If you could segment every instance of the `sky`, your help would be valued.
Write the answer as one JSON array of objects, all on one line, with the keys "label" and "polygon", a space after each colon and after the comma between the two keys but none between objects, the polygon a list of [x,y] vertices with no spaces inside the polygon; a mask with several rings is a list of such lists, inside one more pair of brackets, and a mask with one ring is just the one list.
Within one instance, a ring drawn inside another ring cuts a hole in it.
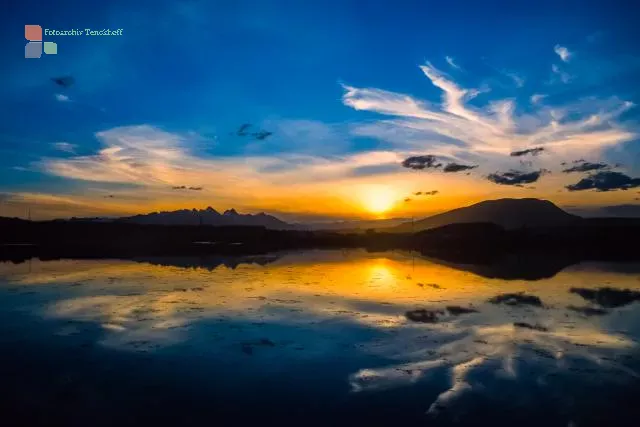
[{"label": "sky", "polygon": [[[640,29],[635,21],[640,5],[621,1],[486,2],[464,1],[197,1],[33,1],[11,2],[0,18],[0,112],[0,215],[41,219],[76,216],[111,216],[210,206],[220,211],[231,208],[248,213],[265,211],[290,221],[424,216],[488,199],[508,197],[546,198],[565,208],[587,212],[618,205],[640,204]],[[58,44],[58,54],[24,59],[26,23],[51,30],[122,29],[122,35],[100,36],[44,35],[44,39]],[[70,75],[74,82],[66,87],[51,79]]]}]

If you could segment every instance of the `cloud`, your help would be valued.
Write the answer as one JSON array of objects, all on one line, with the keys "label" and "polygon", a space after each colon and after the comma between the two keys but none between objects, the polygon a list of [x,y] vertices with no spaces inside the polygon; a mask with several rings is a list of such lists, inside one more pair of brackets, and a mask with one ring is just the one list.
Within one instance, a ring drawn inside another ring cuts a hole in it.
[{"label": "cloud", "polygon": [[510,152],[510,156],[515,157],[519,157],[523,156],[528,155],[536,156],[545,151],[544,147],[536,147],[534,148],[517,151]]},{"label": "cloud", "polygon": [[555,151],[556,158],[565,158],[571,155],[599,154],[606,148],[632,140],[637,137],[637,132],[616,119],[633,107],[633,103],[614,98],[604,99],[593,98],[552,106],[548,105],[536,106],[533,111],[519,113],[514,99],[495,99],[482,106],[472,106],[467,103],[478,92],[472,88],[462,88],[444,73],[428,63],[419,68],[423,73],[442,94],[441,104],[435,104],[406,95],[375,88],[358,88],[354,86],[344,86],[343,103],[353,109],[373,112],[387,116],[375,122],[368,122],[352,126],[356,135],[377,138],[387,142],[400,151],[420,153],[460,160],[484,158],[488,164],[501,165],[514,147],[536,146]]},{"label": "cloud", "polygon": [[51,144],[53,148],[60,151],[75,154],[75,150],[77,146],[77,145],[65,142],[57,142]]},{"label": "cloud", "polygon": [[60,102],[70,102],[71,100],[69,96],[62,94],[55,94],[55,99]]},{"label": "cloud", "polygon": [[580,160],[580,161],[573,162],[578,164],[569,168],[563,170],[564,173],[583,172],[588,172],[598,170],[605,169],[609,167],[606,163],[593,163]]},{"label": "cloud", "polygon": [[180,186],[174,186],[173,185],[172,190],[183,190],[202,191],[203,189],[203,187],[197,187],[191,186],[187,187],[187,186],[182,185]]},{"label": "cloud", "polygon": [[600,316],[605,315],[609,313],[609,311],[604,309],[594,307],[586,306],[576,306],[568,305],[567,309],[581,314],[588,317],[595,316]]},{"label": "cloud", "polygon": [[453,163],[449,163],[444,167],[443,171],[448,173],[452,173],[469,170],[474,169],[478,167],[478,165],[468,165]]},{"label": "cloud", "polygon": [[595,289],[585,288],[571,288],[570,292],[580,296],[586,300],[605,308],[614,308],[624,306],[636,301],[640,301],[640,292],[628,289],[621,289],[609,287],[604,287]]},{"label": "cloud", "polygon": [[[353,196],[371,181],[370,175],[385,176],[389,183],[398,183],[400,191],[410,191],[411,185],[401,180],[402,170],[398,164],[406,157],[391,151],[372,151],[321,156],[312,154],[282,152],[259,155],[213,156],[207,152],[209,141],[191,133],[172,133],[147,125],[114,128],[97,133],[96,137],[101,146],[93,154],[58,157],[45,157],[29,165],[33,170],[77,181],[73,188],[88,194],[87,186],[99,183],[111,194],[117,195],[124,212],[135,213],[168,208],[191,208],[200,200],[206,204],[214,195],[218,203],[250,211],[268,210],[306,214],[313,206],[316,213],[337,216],[361,217],[365,211],[358,212],[359,203],[354,207]],[[195,191],[174,191],[173,187],[200,187],[206,183],[197,197]],[[139,195],[140,199],[135,202],[123,196],[130,193]],[[92,198],[105,202],[104,193]],[[362,176],[361,171],[369,169],[369,173]],[[314,206],[324,206],[324,211],[320,211]]]},{"label": "cloud", "polygon": [[446,56],[445,58],[447,63],[453,68],[454,68],[460,71],[461,67],[457,65],[454,61],[454,58],[450,57],[451,56]]},{"label": "cloud", "polygon": [[541,102],[547,95],[541,94],[535,94],[530,97],[530,99],[532,104],[537,104]]},{"label": "cloud", "polygon": [[594,189],[602,192],[620,190],[626,190],[632,188],[640,187],[640,178],[632,178],[620,172],[607,171],[603,172],[599,172],[586,178],[581,179],[578,183],[566,186],[567,190],[572,191],[580,191]]},{"label": "cloud", "polygon": [[[410,174],[407,169],[444,169],[446,164],[479,165],[485,175],[495,171],[527,170],[509,155],[518,148],[541,147],[553,152],[554,162],[582,157],[598,161],[608,150],[638,137],[634,123],[622,121],[621,116],[634,105],[619,98],[588,98],[541,105],[518,105],[520,98],[476,98],[481,89],[464,86],[427,62],[417,69],[438,91],[441,96],[427,100],[374,87],[344,86],[342,101],[347,107],[370,113],[366,120],[325,126],[306,126],[298,120],[287,129],[279,125],[283,120],[263,122],[245,131],[249,134],[264,127],[275,133],[262,142],[252,137],[234,138],[244,144],[230,155],[213,155],[202,139],[145,125],[107,129],[95,135],[99,148],[87,155],[59,156],[51,155],[31,164],[30,169],[78,181],[74,188],[98,182],[121,200],[121,188],[145,188],[146,208],[195,202],[196,193],[171,191],[172,186],[195,187],[206,184],[201,193],[202,199],[213,197],[231,206],[247,209],[249,203],[267,209],[286,211],[302,208],[301,195],[308,200],[322,200],[328,214],[336,214],[335,202],[352,212],[354,207],[346,194],[372,181],[372,176],[389,181],[402,194],[409,194],[417,186],[409,181],[422,178]],[[466,178],[460,174],[433,175],[430,184],[448,195]],[[565,175],[557,175],[543,183],[561,188],[573,182]],[[541,156],[535,168],[551,168],[549,156]],[[406,162],[410,157],[432,156],[437,160]],[[491,186],[484,180],[472,189],[481,192]],[[237,128],[228,129],[234,136]],[[143,207],[131,205],[137,211]]]},{"label": "cloud", "polygon": [[570,58],[572,54],[567,48],[557,44],[554,48],[554,52],[558,55],[563,62],[569,62]]},{"label": "cloud", "polygon": [[49,194],[24,192],[22,193],[10,193],[5,195],[3,202],[8,202],[3,207],[3,215],[8,210],[8,216],[24,216],[25,212],[29,210],[33,219],[56,218],[76,216],[119,216],[125,212],[118,206],[114,206],[112,202],[107,201],[101,196],[96,199],[89,199],[86,197],[74,197],[63,195],[53,195]]},{"label": "cloud", "polygon": [[242,124],[238,129],[236,133],[236,135],[240,136],[244,136],[248,135],[248,130],[251,126],[251,124],[249,123],[244,123],[246,124]]},{"label": "cloud", "polygon": [[512,170],[507,172],[501,173],[497,172],[489,175],[487,178],[488,180],[497,184],[506,185],[518,185],[536,182],[544,172],[543,170],[536,171],[530,172],[525,172]]},{"label": "cloud", "polygon": [[515,322],[514,321],[513,326],[519,328],[523,328],[533,330],[540,332],[548,332],[548,328],[538,324],[532,324],[525,322]]},{"label": "cloud", "polygon": [[525,83],[525,79],[516,73],[510,72],[506,72],[505,74],[513,80],[517,88],[519,88],[523,87]]},{"label": "cloud", "polygon": [[258,140],[264,140],[266,139],[274,133],[269,131],[264,130],[260,130],[259,132],[252,133],[252,137],[253,136]]},{"label": "cloud", "polygon": [[437,194],[440,192],[437,190],[431,190],[433,191],[418,192],[412,193],[416,196],[422,196],[420,195],[428,196],[432,196]]},{"label": "cloud", "polygon": [[488,299],[488,302],[495,304],[504,304],[512,306],[519,306],[526,305],[537,306],[539,307],[543,305],[542,300],[538,297],[534,295],[530,295],[523,293],[505,293],[494,296]]},{"label": "cloud", "polygon": [[572,77],[570,74],[562,70],[555,64],[553,64],[551,68],[553,73],[557,76],[562,83],[568,83],[571,81]]},{"label": "cloud", "polygon": [[429,169],[434,168],[439,168],[443,165],[437,162],[437,158],[432,155],[422,155],[420,156],[413,156],[409,157],[402,161],[402,166],[406,168],[417,170]]}]

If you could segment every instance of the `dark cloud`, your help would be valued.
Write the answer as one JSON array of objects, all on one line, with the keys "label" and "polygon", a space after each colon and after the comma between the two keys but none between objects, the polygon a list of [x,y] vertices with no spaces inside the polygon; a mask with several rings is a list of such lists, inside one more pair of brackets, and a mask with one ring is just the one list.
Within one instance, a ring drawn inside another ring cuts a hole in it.
[{"label": "dark cloud", "polygon": [[69,87],[74,84],[75,80],[72,76],[63,76],[59,77],[55,77],[50,79],[56,84],[60,86],[65,88]]},{"label": "dark cloud", "polygon": [[422,155],[420,156],[412,156],[407,158],[402,162],[402,166],[406,168],[417,170],[422,170],[428,168],[438,168],[442,166],[441,164],[437,163],[437,158],[432,155]]},{"label": "dark cloud", "polygon": [[181,186],[175,186],[171,188],[174,190],[184,190],[199,191],[203,190],[203,187],[197,187],[193,186],[189,187],[183,185]]},{"label": "dark cloud", "polygon": [[545,327],[538,324],[532,324],[525,322],[514,322],[513,325],[514,327],[523,328],[534,330],[542,332],[547,332],[548,328]]},{"label": "dark cloud", "polygon": [[436,323],[438,320],[438,315],[444,314],[442,310],[438,310],[417,309],[415,310],[407,311],[404,316],[409,320],[414,322],[425,323]]},{"label": "dark cloud", "polygon": [[417,283],[417,286],[422,287],[427,286],[436,289],[441,289],[443,288],[439,285],[435,283],[430,283],[426,284],[422,283]]},{"label": "dark cloud", "polygon": [[270,136],[274,133],[269,131],[264,130],[260,130],[256,132],[249,133],[249,129],[253,126],[249,123],[245,123],[240,126],[236,132],[236,135],[244,137],[250,135],[258,140],[265,140]]},{"label": "dark cloud", "polygon": [[542,147],[536,147],[534,148],[517,151],[512,152],[511,151],[510,156],[515,157],[519,157],[527,155],[537,156],[546,150]]},{"label": "dark cloud", "polygon": [[261,131],[251,134],[258,140],[264,140],[273,134],[273,132],[265,131],[266,130],[261,130]]},{"label": "dark cloud", "polygon": [[574,166],[563,170],[564,173],[587,172],[599,170],[608,168],[608,164],[603,163],[580,162]]},{"label": "dark cloud", "polygon": [[592,289],[586,288],[571,288],[570,292],[580,296],[586,300],[599,305],[604,308],[614,308],[630,304],[635,301],[640,301],[640,292],[627,289],[620,289],[608,287],[603,287],[601,288]]},{"label": "dark cloud", "polygon": [[464,314],[476,313],[479,311],[475,309],[470,307],[454,306],[447,306],[446,309],[448,313],[454,316],[456,316]]},{"label": "dark cloud", "polygon": [[487,177],[488,180],[497,184],[506,185],[518,185],[532,183],[537,181],[546,171],[543,168],[542,170],[530,172],[524,172],[513,170],[506,172],[502,173],[498,172],[491,174]]},{"label": "dark cloud", "polygon": [[410,198],[406,198],[405,197],[404,202],[410,202],[413,200]]},{"label": "dark cloud", "polygon": [[632,188],[640,187],[640,178],[632,178],[620,172],[606,171],[602,172],[599,172],[586,178],[581,179],[578,183],[566,186],[567,190],[572,191],[580,191],[594,189],[598,191],[605,191],[626,190]]},{"label": "dark cloud", "polygon": [[437,190],[431,190],[433,191],[419,192],[412,193],[416,196],[422,196],[420,195],[428,196],[432,196],[437,194],[440,192]]},{"label": "dark cloud", "polygon": [[571,306],[567,306],[567,309],[584,315],[589,317],[592,316],[598,316],[605,315],[609,313],[609,311],[600,308],[585,306],[575,306],[569,305]]},{"label": "dark cloud", "polygon": [[115,196],[113,195],[107,195],[103,197],[107,198],[115,198]]},{"label": "dark cloud", "polygon": [[537,306],[539,307],[542,306],[542,302],[540,298],[534,295],[528,295],[524,293],[507,293],[503,294],[500,294],[487,300],[489,302],[495,304],[504,304],[514,306],[526,305]]},{"label": "dark cloud", "polygon": [[248,135],[248,130],[251,126],[251,124],[249,123],[245,123],[240,126],[236,133],[239,136],[244,136]]},{"label": "dark cloud", "polygon": [[415,192],[414,195],[416,196],[420,196],[424,193],[420,192]]},{"label": "dark cloud", "polygon": [[457,172],[469,170],[474,169],[478,167],[478,165],[466,165],[454,163],[448,163],[444,168],[444,172]]}]

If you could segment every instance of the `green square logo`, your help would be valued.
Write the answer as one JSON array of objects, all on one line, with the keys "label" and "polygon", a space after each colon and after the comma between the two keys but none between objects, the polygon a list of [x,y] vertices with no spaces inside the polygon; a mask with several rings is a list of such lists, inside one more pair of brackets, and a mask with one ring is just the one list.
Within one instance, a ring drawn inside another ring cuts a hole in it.
[{"label": "green square logo", "polygon": [[57,44],[54,42],[44,42],[44,53],[47,54],[57,54]]}]

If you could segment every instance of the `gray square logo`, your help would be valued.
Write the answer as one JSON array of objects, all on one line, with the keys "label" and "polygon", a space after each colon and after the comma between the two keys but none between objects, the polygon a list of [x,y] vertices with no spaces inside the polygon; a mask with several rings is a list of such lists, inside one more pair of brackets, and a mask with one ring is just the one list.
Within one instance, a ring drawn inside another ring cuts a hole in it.
[{"label": "gray square logo", "polygon": [[43,49],[42,42],[30,42],[26,44],[25,49],[25,58],[40,58],[42,54]]}]

